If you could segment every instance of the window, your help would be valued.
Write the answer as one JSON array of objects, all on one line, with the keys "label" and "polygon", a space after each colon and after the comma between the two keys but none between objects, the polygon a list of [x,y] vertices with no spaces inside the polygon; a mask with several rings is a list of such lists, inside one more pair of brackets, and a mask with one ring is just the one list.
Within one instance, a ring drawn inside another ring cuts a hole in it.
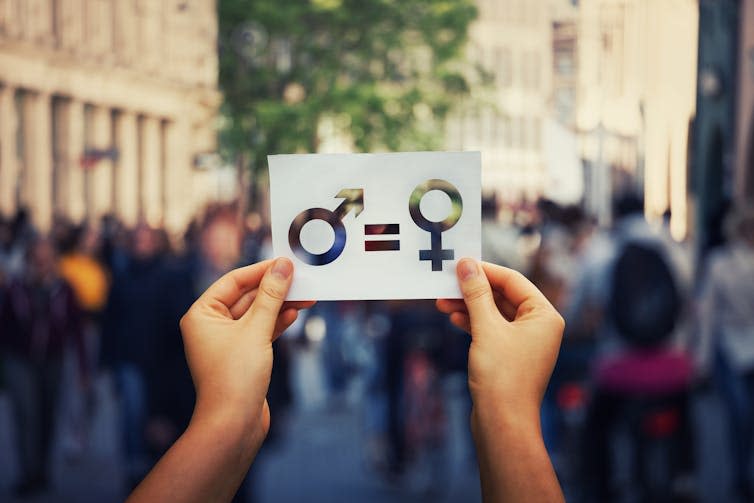
[{"label": "window", "polygon": [[512,132],[512,147],[517,149],[522,147],[522,120],[519,116],[511,120]]},{"label": "window", "polygon": [[500,47],[496,47],[494,50],[494,71],[499,85],[506,88],[511,87],[512,82],[511,54],[509,49]]},{"label": "window", "polygon": [[540,118],[536,118],[531,121],[532,129],[532,148],[535,150],[542,150],[542,124]]},{"label": "window", "polygon": [[541,60],[539,52],[531,52],[531,61],[530,65],[531,73],[531,88],[536,90],[540,88],[541,66]]},{"label": "window", "polygon": [[512,134],[511,121],[510,117],[506,116],[498,116],[497,119],[498,125],[497,129],[498,139],[497,141],[499,145],[509,148],[512,146]]},{"label": "window", "polygon": [[522,84],[525,89],[539,89],[540,85],[541,70],[540,67],[541,61],[540,54],[535,51],[526,51],[522,53],[521,68]]}]

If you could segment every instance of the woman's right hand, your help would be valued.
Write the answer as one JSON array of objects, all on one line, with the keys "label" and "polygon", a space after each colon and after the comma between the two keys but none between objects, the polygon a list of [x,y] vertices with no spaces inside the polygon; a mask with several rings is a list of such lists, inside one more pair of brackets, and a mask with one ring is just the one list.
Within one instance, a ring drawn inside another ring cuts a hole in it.
[{"label": "woman's right hand", "polygon": [[470,333],[472,337],[469,356],[469,386],[475,405],[491,399],[500,407],[509,408],[538,418],[542,398],[557,358],[564,327],[563,318],[533,284],[517,271],[488,263],[478,263],[471,259],[462,259],[456,268],[464,300],[437,300],[438,310],[449,314],[452,323]]},{"label": "woman's right hand", "polygon": [[471,259],[462,259],[456,268],[463,300],[439,299],[436,304],[439,310],[450,315],[451,322],[472,335],[468,361],[469,387],[473,403],[471,426],[477,448],[484,501],[563,501],[563,496],[542,439],[539,414],[542,399],[556,361],[564,328],[564,320],[539,290],[521,274],[513,270],[487,263],[478,263]]}]

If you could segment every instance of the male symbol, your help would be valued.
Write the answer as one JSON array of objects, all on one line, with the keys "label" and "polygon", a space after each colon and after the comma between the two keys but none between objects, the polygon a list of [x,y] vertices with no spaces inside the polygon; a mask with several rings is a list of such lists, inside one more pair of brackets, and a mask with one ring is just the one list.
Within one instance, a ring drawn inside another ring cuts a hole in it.
[{"label": "male symbol", "polygon": [[[321,208],[313,208],[302,211],[294,219],[289,229],[289,245],[296,256],[305,263],[316,266],[329,264],[338,258],[345,248],[346,240],[346,231],[342,219],[353,209],[355,218],[364,210],[364,198],[363,189],[342,189],[335,198],[345,198],[334,211]],[[335,234],[332,246],[325,252],[318,254],[311,253],[302,246],[300,239],[301,230],[310,220],[323,220],[331,226]]]},{"label": "male symbol", "polygon": [[[430,179],[417,186],[409,198],[409,211],[413,221],[422,229],[431,233],[431,249],[420,250],[419,261],[431,261],[433,271],[442,271],[444,260],[454,260],[454,249],[442,249],[442,232],[449,230],[457,223],[461,216],[463,208],[463,203],[460,193],[455,186],[444,180],[438,179]],[[448,216],[442,221],[434,222],[425,218],[421,212],[420,203],[425,194],[433,190],[439,190],[443,192],[451,199],[451,210]]]}]

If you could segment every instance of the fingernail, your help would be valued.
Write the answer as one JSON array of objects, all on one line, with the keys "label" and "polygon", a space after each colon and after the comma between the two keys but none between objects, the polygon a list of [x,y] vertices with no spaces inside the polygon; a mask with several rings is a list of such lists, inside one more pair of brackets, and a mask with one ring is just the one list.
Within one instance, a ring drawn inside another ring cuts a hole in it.
[{"label": "fingernail", "polygon": [[293,263],[288,259],[284,258],[280,258],[275,261],[272,270],[272,274],[283,280],[287,279],[291,275],[293,268]]},{"label": "fingernail", "polygon": [[477,265],[475,261],[471,259],[462,259],[458,264],[457,269],[457,273],[461,281],[465,281],[474,277],[478,274],[478,269]]}]

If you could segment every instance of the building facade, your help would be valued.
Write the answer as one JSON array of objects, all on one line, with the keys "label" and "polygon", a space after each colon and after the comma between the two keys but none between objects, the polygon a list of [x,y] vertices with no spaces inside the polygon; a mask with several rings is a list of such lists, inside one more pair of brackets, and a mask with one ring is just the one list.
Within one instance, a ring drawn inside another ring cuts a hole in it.
[{"label": "building facade", "polygon": [[692,0],[580,0],[579,5],[579,71],[577,123],[586,177],[587,205],[606,223],[610,221],[610,199],[616,191],[634,189],[644,193],[647,215],[651,218],[659,217],[668,209],[672,210],[671,230],[676,238],[684,238],[689,227],[688,175],[690,126],[695,113],[698,25],[698,1]]},{"label": "building facade", "polygon": [[721,226],[722,218],[732,198],[733,188],[733,158],[735,140],[733,119],[735,115],[735,81],[737,73],[735,56],[737,44],[738,0],[700,0],[699,5],[700,13],[698,55],[699,65],[697,103],[697,114],[694,125],[694,137],[691,194],[695,208],[695,242],[699,256],[703,255],[707,249],[720,243],[722,239]]},{"label": "building facade", "polygon": [[699,31],[699,66],[697,104],[698,113],[695,121],[691,193],[695,206],[694,216],[696,233],[694,241],[698,257],[703,257],[710,249],[724,241],[722,226],[724,216],[733,204],[754,200],[754,23],[754,0],[700,0],[699,5],[700,10]]},{"label": "building facade", "polygon": [[754,201],[754,0],[742,0],[740,4],[739,21],[738,78],[737,89],[738,97],[737,101],[735,167],[734,197],[738,200]]},{"label": "building facade", "polygon": [[114,213],[130,226],[140,219],[175,230],[181,228],[205,199],[197,181],[202,176],[193,166],[198,154],[215,150],[214,118],[221,99],[217,90],[216,9],[215,0],[0,0],[0,211],[7,216],[20,207],[27,207],[40,230],[49,228],[54,213],[79,221]]},{"label": "building facade", "polygon": [[469,28],[468,60],[484,69],[489,75],[489,82],[478,82],[472,88],[472,97],[461,113],[449,120],[446,131],[446,148],[454,150],[478,150],[482,152],[482,184],[505,200],[534,199],[542,194],[548,182],[544,151],[543,132],[544,123],[550,112],[549,102],[552,91],[552,51],[550,2],[522,0],[477,0],[479,16]]}]

